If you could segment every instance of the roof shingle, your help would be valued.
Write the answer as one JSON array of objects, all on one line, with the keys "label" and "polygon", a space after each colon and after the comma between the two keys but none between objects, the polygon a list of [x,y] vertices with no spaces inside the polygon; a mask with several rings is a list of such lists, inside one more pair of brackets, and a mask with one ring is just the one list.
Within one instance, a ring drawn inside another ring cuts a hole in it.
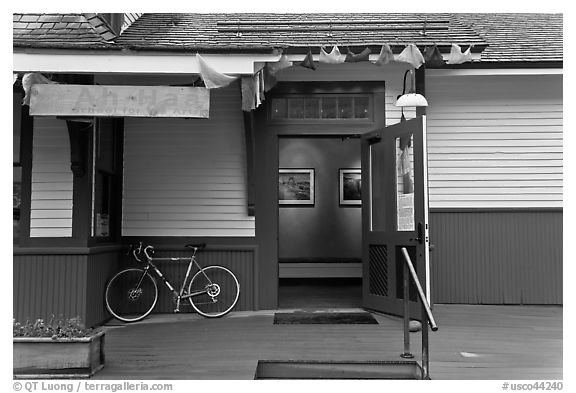
[{"label": "roof shingle", "polygon": [[468,25],[486,39],[489,44],[488,48],[482,53],[482,61],[491,62],[526,62],[549,61],[563,61],[563,14],[557,14],[472,14],[455,14],[455,17]]},{"label": "roof shingle", "polygon": [[454,43],[465,45],[486,45],[485,41],[471,28],[452,19],[449,14],[436,14],[432,15],[420,14],[171,14],[162,14],[144,14],[117,39],[118,44],[136,49],[220,50],[264,48],[304,48],[336,44],[343,46],[378,46],[385,42],[399,47],[409,43],[447,45]]},{"label": "roof shingle", "polygon": [[114,48],[112,41],[116,36],[105,22],[97,14],[14,14],[13,21],[13,43],[14,47],[85,48]]}]

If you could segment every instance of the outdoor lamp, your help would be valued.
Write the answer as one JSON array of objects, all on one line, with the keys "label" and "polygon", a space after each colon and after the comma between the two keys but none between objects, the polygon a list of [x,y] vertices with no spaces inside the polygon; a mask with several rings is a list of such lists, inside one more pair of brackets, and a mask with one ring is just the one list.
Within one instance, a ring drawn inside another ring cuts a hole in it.
[{"label": "outdoor lamp", "polygon": [[[428,106],[428,102],[424,96],[415,92],[414,83],[413,70],[410,69],[405,72],[403,82],[403,91],[402,95],[397,98],[396,106],[401,107],[424,107]],[[406,85],[406,77],[409,72],[410,74],[410,88],[408,94],[405,93]]]}]

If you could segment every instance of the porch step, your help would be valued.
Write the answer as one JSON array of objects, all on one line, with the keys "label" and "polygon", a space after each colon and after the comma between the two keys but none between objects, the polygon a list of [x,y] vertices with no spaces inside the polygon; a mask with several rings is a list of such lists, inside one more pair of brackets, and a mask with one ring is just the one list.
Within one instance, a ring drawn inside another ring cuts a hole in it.
[{"label": "porch step", "polygon": [[285,361],[263,360],[258,362],[255,379],[422,379],[422,367],[415,361],[317,361],[313,360],[303,361],[299,361],[291,360]]}]

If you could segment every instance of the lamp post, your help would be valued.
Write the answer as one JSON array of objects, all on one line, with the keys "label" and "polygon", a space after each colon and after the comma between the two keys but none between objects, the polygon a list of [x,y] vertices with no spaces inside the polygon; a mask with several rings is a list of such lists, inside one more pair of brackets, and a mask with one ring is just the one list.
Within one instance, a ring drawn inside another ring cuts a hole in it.
[{"label": "lamp post", "polygon": [[[414,70],[410,69],[405,72],[403,80],[403,90],[402,95],[397,96],[397,101],[395,105],[402,108],[401,122],[406,120],[403,111],[403,107],[428,107],[428,102],[424,96],[415,92]],[[407,94],[406,92],[406,79],[408,74],[410,74],[410,86]]]}]

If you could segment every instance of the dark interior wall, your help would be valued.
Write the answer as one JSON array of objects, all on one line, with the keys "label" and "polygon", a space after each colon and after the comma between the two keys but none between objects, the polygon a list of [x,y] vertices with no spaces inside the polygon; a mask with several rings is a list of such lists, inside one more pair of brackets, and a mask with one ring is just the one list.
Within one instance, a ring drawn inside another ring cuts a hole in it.
[{"label": "dark interior wall", "polygon": [[339,137],[285,137],[279,139],[279,168],[315,168],[315,203],[313,207],[279,206],[279,260],[327,261],[344,259],[361,259],[361,206],[339,206],[339,168],[360,168],[360,139],[343,139]]}]

